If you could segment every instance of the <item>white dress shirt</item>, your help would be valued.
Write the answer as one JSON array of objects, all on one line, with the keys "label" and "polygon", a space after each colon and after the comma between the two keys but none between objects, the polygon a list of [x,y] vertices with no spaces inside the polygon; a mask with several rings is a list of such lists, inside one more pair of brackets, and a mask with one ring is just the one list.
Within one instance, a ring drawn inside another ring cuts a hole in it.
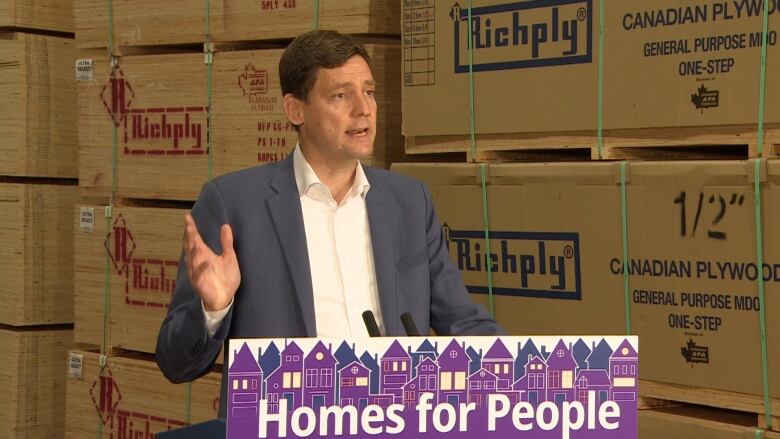
[{"label": "white dress shirt", "polygon": [[[370,186],[360,163],[357,164],[354,182],[341,204],[336,202],[327,186],[320,180],[301,152],[297,145],[293,152],[293,164],[296,183],[300,197],[312,280],[317,336],[325,338],[351,338],[369,336],[361,317],[364,310],[371,310],[376,318],[380,331],[384,333],[384,327],[381,315],[365,198]],[[212,337],[232,305],[232,301],[226,309],[214,312],[204,311],[208,334]]]}]

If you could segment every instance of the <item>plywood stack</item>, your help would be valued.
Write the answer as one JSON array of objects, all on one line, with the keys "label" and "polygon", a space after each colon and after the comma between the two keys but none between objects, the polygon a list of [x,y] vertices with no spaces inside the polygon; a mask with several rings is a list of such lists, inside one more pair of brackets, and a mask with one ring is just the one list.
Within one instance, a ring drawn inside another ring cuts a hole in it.
[{"label": "plywood stack", "polygon": [[[548,335],[566,333],[616,334],[629,332],[641,338],[640,396],[749,412],[755,428],[765,425],[763,373],[766,367],[768,387],[766,391],[775,430],[780,412],[780,349],[771,340],[780,326],[780,250],[776,217],[780,214],[780,160],[769,160],[759,168],[764,245],[762,269],[757,269],[753,161],[690,161],[549,163],[393,165],[395,170],[422,179],[430,188],[451,257],[476,301],[493,306],[497,320],[511,333]],[[766,364],[762,360],[760,306],[765,312]],[[758,272],[764,275],[764,303],[759,299]],[[599,345],[581,348],[595,355],[603,349]],[[624,247],[627,254],[627,280],[623,276]],[[625,208],[626,242],[623,241],[623,208]],[[484,196],[481,172],[487,175]],[[622,205],[622,189],[626,189],[626,205]]]},{"label": "plywood stack", "polygon": [[[126,198],[194,200],[208,178],[244,168],[284,159],[296,144],[297,134],[284,115],[277,71],[282,49],[219,52],[213,55],[213,76],[210,90],[206,87],[208,72],[201,54],[178,54],[131,56],[122,57],[112,75],[107,58],[96,54],[90,58],[94,65],[92,80],[79,81],[80,186],[82,198],[93,200],[106,200],[114,187],[113,150],[115,129],[117,158],[116,195]],[[374,70],[377,78],[378,130],[374,153],[367,164],[385,167],[401,148],[399,109],[400,78],[398,60],[401,51],[396,44],[370,44],[366,47],[375,60]]]},{"label": "plywood stack", "polygon": [[75,0],[76,30],[79,48],[107,47],[107,34],[112,31],[116,50],[123,50],[161,45],[173,45],[211,41],[220,43],[246,41],[289,39],[316,27],[323,29],[338,29],[341,33],[364,35],[375,35],[398,38],[400,32],[400,8],[398,3],[378,0],[322,0],[276,0],[259,2],[255,0],[218,0],[207,2],[208,12],[201,0],[180,0],[161,2],[146,0],[134,2],[117,2],[113,4],[113,22],[109,23],[107,3],[101,0]]},{"label": "plywood stack", "polygon": [[[75,338],[80,342],[100,345],[107,336],[109,346],[141,352],[153,353],[155,349],[157,332],[166,313],[175,286],[181,243],[184,209],[153,207],[115,207],[112,218],[106,219],[103,206],[79,204],[73,216],[75,220]],[[108,326],[104,324],[103,316],[105,311],[110,315]],[[104,311],[104,299],[108,299],[109,309]]]},{"label": "plywood stack", "polygon": [[0,410],[0,438],[62,437],[64,429],[64,397],[66,352],[73,344],[73,231],[69,215],[78,196],[77,175],[76,91],[73,70],[74,54],[72,0],[25,1],[17,0],[1,0],[0,8],[0,130],[3,134],[0,140],[0,229],[0,280],[0,347],[6,367],[0,372],[0,391],[7,401]]},{"label": "plywood stack", "polygon": [[[71,226],[76,236],[74,264],[75,304],[75,339],[107,354],[108,363],[125,361],[125,355],[148,355],[154,352],[157,334],[175,288],[184,217],[207,180],[232,171],[282,160],[291,152],[297,141],[297,133],[284,117],[277,65],[284,48],[297,35],[317,27],[359,36],[373,58],[373,72],[377,80],[378,132],[374,154],[366,164],[385,167],[404,152],[400,134],[400,4],[376,0],[332,1],[212,1],[207,12],[203,2],[184,0],[160,2],[114,2],[110,15],[105,1],[75,0],[78,67],[79,201],[71,212]],[[68,410],[84,411],[86,406],[69,397],[78,382],[69,383]],[[127,376],[123,388],[148,385],[139,374]],[[78,437],[84,423],[74,417],[67,434]],[[138,393],[139,403],[158,396],[146,391]],[[173,415],[147,413],[151,416],[169,418]],[[113,426],[106,420],[102,427],[109,431]]]},{"label": "plywood stack", "polygon": [[0,29],[22,29],[32,31],[41,31],[74,34],[73,16],[73,0],[52,0],[40,1],[18,0],[1,0],[0,5]]},{"label": "plywood stack", "polygon": [[108,357],[105,367],[100,366],[100,354],[84,350],[73,350],[68,353],[67,399],[65,439],[92,438],[150,438],[157,433],[182,427],[188,423],[202,422],[216,417],[219,403],[220,373],[212,372],[194,382],[191,388],[191,398],[188,402],[186,385],[172,385],[159,371],[150,356],[132,355]]},{"label": "plywood stack", "polygon": [[[564,155],[576,149],[595,159],[654,158],[670,154],[687,155],[718,152],[744,158],[759,156],[758,120],[763,121],[763,155],[777,156],[780,136],[780,87],[774,78],[778,68],[777,28],[779,24],[774,3],[768,3],[768,27],[764,30],[761,2],[753,8],[718,7],[665,0],[641,6],[625,2],[582,1],[538,3],[480,0],[470,3],[471,11],[463,4],[446,5],[430,0],[403,2],[403,127],[408,153],[470,151],[476,160],[495,157],[497,152],[513,152],[512,156],[533,159],[541,152]],[[768,36],[766,60],[762,61],[762,38]],[[442,107],[451,112],[447,118],[437,117]],[[759,86],[763,67],[767,80]],[[469,28],[469,15],[473,21],[473,36]],[[472,129],[477,143],[472,147]],[[759,91],[766,93],[760,101]]]}]

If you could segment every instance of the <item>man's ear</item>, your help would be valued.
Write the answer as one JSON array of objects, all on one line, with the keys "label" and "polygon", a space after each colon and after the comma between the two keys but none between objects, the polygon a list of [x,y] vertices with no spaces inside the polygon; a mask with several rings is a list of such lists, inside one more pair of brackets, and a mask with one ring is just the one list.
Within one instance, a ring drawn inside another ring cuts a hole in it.
[{"label": "man's ear", "polygon": [[284,110],[289,121],[294,125],[298,126],[304,123],[304,118],[302,109],[303,105],[302,101],[295,97],[290,93],[288,93],[283,96],[283,102]]}]

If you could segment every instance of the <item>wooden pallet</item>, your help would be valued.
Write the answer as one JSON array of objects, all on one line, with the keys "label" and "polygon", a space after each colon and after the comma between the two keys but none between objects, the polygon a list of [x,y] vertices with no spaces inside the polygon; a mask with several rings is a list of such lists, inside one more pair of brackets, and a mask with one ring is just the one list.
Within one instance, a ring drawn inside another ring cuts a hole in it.
[{"label": "wooden pallet", "polygon": [[639,410],[639,439],[654,439],[660,437],[667,439],[688,439],[693,437],[727,439],[750,439],[755,438],[756,434],[765,439],[775,439],[780,438],[780,433],[763,430],[755,425],[755,418],[752,414],[685,404],[678,404]]},{"label": "wooden pallet", "polygon": [[[745,159],[758,157],[756,125],[735,125],[733,126],[665,128],[604,131],[602,141],[602,148],[598,148],[598,139],[595,132],[488,134],[476,136],[476,153],[472,153],[471,141],[468,136],[426,136],[406,137],[406,154],[426,154],[468,152],[470,161],[482,162],[608,160],[714,159]],[[761,157],[780,157],[780,124],[766,126]]]},{"label": "wooden pallet", "polygon": [[[754,424],[757,428],[766,429],[767,425],[764,409],[764,396],[739,393],[714,389],[699,388],[675,384],[662,383],[640,379],[640,408],[645,408],[662,406],[687,405],[691,404],[729,410],[751,414],[754,420]],[[772,398],[771,403],[772,430],[780,432],[780,398]]]}]

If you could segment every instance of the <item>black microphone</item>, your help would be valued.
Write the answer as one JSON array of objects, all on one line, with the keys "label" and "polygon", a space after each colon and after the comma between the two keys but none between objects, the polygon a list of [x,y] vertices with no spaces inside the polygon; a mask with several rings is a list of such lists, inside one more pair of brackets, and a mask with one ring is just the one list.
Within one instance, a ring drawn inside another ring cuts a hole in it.
[{"label": "black microphone", "polygon": [[421,336],[410,313],[406,312],[401,315],[401,320],[406,332],[407,336]]},{"label": "black microphone", "polygon": [[362,313],[362,317],[368,333],[370,337],[382,337],[372,311],[367,310]]}]

